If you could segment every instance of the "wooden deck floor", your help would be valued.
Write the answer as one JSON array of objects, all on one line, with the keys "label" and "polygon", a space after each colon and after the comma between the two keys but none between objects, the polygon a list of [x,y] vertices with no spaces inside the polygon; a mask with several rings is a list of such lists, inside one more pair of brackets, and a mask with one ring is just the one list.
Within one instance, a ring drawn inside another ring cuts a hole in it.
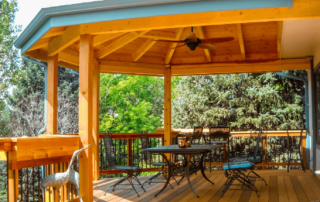
[{"label": "wooden deck floor", "polygon": [[[173,180],[171,183],[175,189],[172,189],[168,186],[159,196],[155,197],[154,196],[162,187],[164,183],[154,183],[150,186],[145,183],[145,188],[147,192],[143,192],[142,189],[137,186],[136,187],[141,196],[139,198],[131,187],[126,185],[118,186],[114,192],[108,188],[119,179],[104,179],[94,182],[94,201],[106,201],[111,202],[122,201],[139,201],[143,202],[152,201],[168,201],[181,202],[192,201],[229,202],[299,202],[320,201],[320,181],[315,177],[313,177],[311,171],[302,172],[304,171],[293,170],[288,173],[285,171],[276,171],[268,170],[264,171],[257,171],[257,173],[264,177],[268,184],[268,187],[261,181],[255,181],[254,183],[259,191],[260,197],[258,198],[255,193],[249,190],[228,190],[223,197],[220,198],[226,179],[222,171],[206,172],[209,179],[216,184],[212,185],[202,177],[201,173],[199,171],[198,175],[193,175],[191,178],[193,186],[200,198],[196,198],[189,187],[187,180],[185,178],[179,186]],[[145,177],[138,178],[143,182],[148,178]],[[233,188],[241,188],[237,183]],[[108,189],[107,194],[104,196],[105,189]]]}]

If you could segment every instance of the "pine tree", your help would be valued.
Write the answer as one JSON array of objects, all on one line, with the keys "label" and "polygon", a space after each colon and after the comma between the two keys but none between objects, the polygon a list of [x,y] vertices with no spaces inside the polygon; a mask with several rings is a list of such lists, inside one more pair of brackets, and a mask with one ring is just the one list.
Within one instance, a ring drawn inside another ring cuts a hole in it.
[{"label": "pine tree", "polygon": [[[304,113],[304,91],[303,82],[295,81],[280,77],[273,73],[268,73],[264,74],[244,74],[222,75],[200,76],[194,76],[182,77],[177,87],[177,93],[176,97],[173,101],[173,128],[192,128],[196,125],[200,125],[206,127],[220,125],[230,126],[234,130],[248,130],[257,129],[262,127],[269,130],[273,130],[291,128],[299,128],[303,127],[304,121],[303,117]],[[298,75],[307,76],[304,70],[290,73]]]}]

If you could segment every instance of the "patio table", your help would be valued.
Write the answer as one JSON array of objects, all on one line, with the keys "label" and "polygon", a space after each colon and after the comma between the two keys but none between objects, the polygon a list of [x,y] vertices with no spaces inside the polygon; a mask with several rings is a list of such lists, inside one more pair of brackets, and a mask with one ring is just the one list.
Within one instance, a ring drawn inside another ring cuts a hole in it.
[{"label": "patio table", "polygon": [[211,151],[218,148],[222,147],[222,145],[192,145],[191,147],[181,148],[180,149],[178,145],[169,145],[165,146],[158,147],[143,149],[142,152],[158,153],[161,155],[166,162],[169,169],[168,170],[168,176],[167,181],[164,186],[155,196],[158,196],[167,186],[169,182],[172,175],[171,170],[172,164],[170,164],[170,163],[165,155],[165,153],[188,155],[189,156],[186,160],[186,176],[188,180],[189,186],[195,195],[199,198],[192,186],[190,179],[190,160],[193,155],[198,154],[202,155],[201,158],[199,165],[202,174],[205,179],[211,183],[215,184],[209,180],[206,176],[204,172],[203,161],[204,156]]}]

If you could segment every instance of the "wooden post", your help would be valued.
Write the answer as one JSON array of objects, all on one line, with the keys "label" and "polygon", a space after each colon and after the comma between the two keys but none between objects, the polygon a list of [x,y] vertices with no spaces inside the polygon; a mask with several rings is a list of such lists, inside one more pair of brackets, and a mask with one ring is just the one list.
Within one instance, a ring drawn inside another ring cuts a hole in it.
[{"label": "wooden post", "polygon": [[14,176],[15,174],[14,178],[15,176],[15,201],[17,201],[19,197],[19,171],[18,169],[16,170],[15,170]]},{"label": "wooden post", "polygon": [[304,167],[306,168],[306,136],[302,136],[302,158]]},{"label": "wooden post", "polygon": [[9,167],[11,167],[10,164],[10,155],[8,151],[7,154],[7,198],[8,202],[15,202],[15,193],[13,192],[15,192],[14,171]]},{"label": "wooden post", "polygon": [[95,62],[93,71],[92,88],[92,130],[93,136],[92,147],[92,151],[93,157],[92,155],[93,165],[93,179],[95,180],[99,180],[100,173],[99,168],[99,137],[100,133],[99,126],[99,121],[100,99],[100,67],[98,62]]},{"label": "wooden post", "polygon": [[47,81],[47,100],[46,104],[47,110],[47,134],[57,134],[57,120],[58,100],[58,55],[54,55],[56,56],[48,57],[48,65],[47,70],[48,68]]},{"label": "wooden post", "polygon": [[[93,61],[93,37],[90,35],[80,35],[80,55],[79,78],[79,134],[83,147],[93,143],[92,130],[92,116],[93,118],[92,109],[92,85],[94,64]],[[79,173],[81,181],[80,182],[80,193],[84,201],[93,201],[93,185],[92,152],[92,146],[83,152],[79,156]]]},{"label": "wooden post", "polygon": [[171,67],[169,66],[170,67],[166,67],[165,71],[164,82],[164,145],[170,145],[171,143]]},{"label": "wooden post", "polygon": [[[59,193],[57,189],[55,189],[53,194],[54,196],[54,202],[59,202]],[[54,164],[53,165],[53,173],[58,173],[59,172],[58,169],[58,163]]]},{"label": "wooden post", "polygon": [[[265,152],[264,153],[264,157],[263,164],[267,163],[266,162],[267,147],[266,141],[267,137],[267,135],[263,136],[262,137],[262,145],[263,149]],[[263,165],[262,170],[266,170],[266,166],[264,166]]]}]

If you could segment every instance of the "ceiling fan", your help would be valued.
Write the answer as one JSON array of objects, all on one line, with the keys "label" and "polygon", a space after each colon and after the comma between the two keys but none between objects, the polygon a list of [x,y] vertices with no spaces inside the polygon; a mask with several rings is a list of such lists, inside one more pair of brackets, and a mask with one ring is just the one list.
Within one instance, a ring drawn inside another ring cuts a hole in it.
[{"label": "ceiling fan", "polygon": [[217,46],[212,44],[219,43],[220,43],[232,41],[235,39],[232,37],[215,38],[205,39],[200,39],[195,35],[193,31],[193,27],[191,27],[191,32],[187,32],[187,38],[184,40],[155,40],[161,42],[180,43],[184,43],[184,45],[181,45],[174,48],[178,48],[186,45],[187,46],[191,49],[190,50],[194,51],[196,48],[197,47],[205,49],[213,50],[217,48]]}]

